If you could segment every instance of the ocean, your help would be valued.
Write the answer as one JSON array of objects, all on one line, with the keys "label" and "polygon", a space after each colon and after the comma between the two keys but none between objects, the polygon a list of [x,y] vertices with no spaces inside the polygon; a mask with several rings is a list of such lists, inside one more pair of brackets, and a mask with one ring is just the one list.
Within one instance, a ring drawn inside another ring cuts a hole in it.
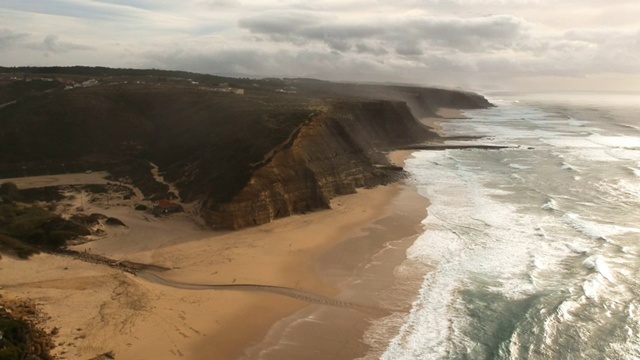
[{"label": "ocean", "polygon": [[[499,150],[456,150],[416,152],[405,166],[421,194],[430,200],[424,232],[408,251],[403,271],[425,271],[421,288],[409,314],[402,317],[399,333],[392,336],[381,359],[640,359],[640,94],[581,93],[494,94],[488,98],[497,107],[464,112],[468,119],[443,120],[443,129],[448,136],[477,135],[484,137],[464,143],[506,145],[510,148]],[[399,320],[396,316],[380,320],[369,331],[379,331],[383,323]],[[365,338],[376,338],[370,332]]]}]

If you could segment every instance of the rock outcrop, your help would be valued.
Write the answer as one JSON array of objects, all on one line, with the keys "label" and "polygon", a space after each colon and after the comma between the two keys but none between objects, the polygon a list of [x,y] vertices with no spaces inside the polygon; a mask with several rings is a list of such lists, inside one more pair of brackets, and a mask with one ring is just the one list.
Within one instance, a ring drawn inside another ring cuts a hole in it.
[{"label": "rock outcrop", "polygon": [[354,193],[357,188],[374,186],[392,181],[399,175],[390,167],[384,152],[405,145],[421,142],[434,135],[416,121],[405,102],[382,101],[352,101],[335,103],[325,112],[313,118],[300,129],[296,137],[283,149],[276,153],[260,168],[255,171],[247,186],[228,203],[218,204],[210,201],[203,204],[202,213],[208,223],[215,228],[226,228],[237,229],[242,227],[267,223],[277,218],[329,207],[330,200],[338,195]]}]

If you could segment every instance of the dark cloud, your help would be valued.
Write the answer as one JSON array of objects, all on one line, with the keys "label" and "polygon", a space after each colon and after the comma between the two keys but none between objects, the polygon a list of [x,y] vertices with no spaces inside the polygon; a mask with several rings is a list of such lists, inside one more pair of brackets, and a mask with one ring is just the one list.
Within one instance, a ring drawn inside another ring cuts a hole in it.
[{"label": "dark cloud", "polygon": [[331,18],[323,18],[307,13],[285,12],[287,13],[266,13],[254,17],[241,19],[239,25],[253,33],[270,36],[273,41],[299,43],[301,39],[322,42],[334,50],[345,51],[351,50],[361,52],[363,48],[354,46],[361,40],[374,39],[383,42],[386,48],[394,48],[399,55],[419,55],[424,52],[417,44],[424,41],[432,48],[453,48],[459,51],[477,52],[490,49],[497,50],[517,46],[518,40],[527,35],[530,26],[524,20],[508,15],[500,15],[467,19],[431,17],[412,18],[396,21],[379,22],[375,24],[366,22],[352,23]]},{"label": "dark cloud", "polygon": [[420,48],[419,44],[414,41],[406,41],[399,43],[395,49],[395,50],[397,54],[405,56],[416,56],[423,55],[424,53],[422,49]]},{"label": "dark cloud", "polygon": [[362,42],[359,42],[355,44],[355,51],[358,53],[364,54],[366,53],[374,55],[384,55],[388,54],[388,52],[384,47],[380,46],[370,45],[366,43]]},{"label": "dark cloud", "polygon": [[41,43],[33,44],[28,45],[31,49],[44,51],[48,53],[53,53],[62,54],[67,53],[73,51],[80,51],[95,50],[95,48],[85,45],[62,41],[59,40],[59,36],[51,34],[47,35]]},{"label": "dark cloud", "polygon": [[[248,30],[252,33],[266,35],[273,41],[280,42],[288,42],[299,44],[315,41],[323,43],[331,49],[343,52],[353,50],[361,52],[367,48],[361,43],[360,48],[355,48],[355,40],[371,38],[384,33],[385,29],[379,25],[343,23],[332,17],[318,15],[314,13],[297,11],[289,11],[285,12],[268,12],[255,16],[238,20],[240,27]],[[378,50],[371,53],[383,53]]]},{"label": "dark cloud", "polygon": [[8,29],[0,29],[0,49],[5,49],[13,46],[19,43],[28,37],[28,34],[24,33],[17,33],[12,31]]},{"label": "dark cloud", "polygon": [[360,39],[369,38],[385,34],[388,30],[383,27],[383,26],[364,23],[365,24],[347,24],[330,22],[320,25],[313,25],[302,28],[298,34],[306,38],[319,40],[330,39],[341,39],[345,40],[352,39]]},{"label": "dark cloud", "polygon": [[432,17],[412,20],[406,26],[413,30],[413,35],[420,35],[432,46],[444,48],[451,48],[459,50],[472,52],[502,49],[516,46],[518,40],[527,33],[529,27],[524,20],[508,15],[498,15],[476,18],[436,18]]},{"label": "dark cloud", "polygon": [[0,63],[14,65],[33,62],[48,64],[98,63],[102,65],[155,67],[224,74],[307,76],[339,80],[394,81],[420,82],[449,85],[463,83],[515,82],[519,79],[545,76],[583,78],[601,74],[614,74],[621,78],[630,73],[637,82],[640,72],[640,30],[637,0],[566,0],[433,0],[336,0],[312,2],[299,0],[264,0],[253,2],[241,0],[96,0],[2,0],[0,7],[0,22],[6,29],[0,31]]},{"label": "dark cloud", "polygon": [[239,19],[239,26],[248,30],[253,33],[269,35],[300,35],[300,31],[321,21],[321,17],[315,14],[303,12],[269,12],[256,16]]}]

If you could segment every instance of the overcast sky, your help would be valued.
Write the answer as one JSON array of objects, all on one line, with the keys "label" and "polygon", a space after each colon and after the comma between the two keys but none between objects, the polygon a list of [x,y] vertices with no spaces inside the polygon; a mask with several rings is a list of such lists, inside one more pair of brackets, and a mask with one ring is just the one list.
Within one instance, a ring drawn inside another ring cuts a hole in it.
[{"label": "overcast sky", "polygon": [[259,0],[0,0],[0,65],[94,65],[119,67],[175,69],[225,75],[311,77],[334,80],[389,81],[464,88],[481,91],[498,90],[625,90],[640,91],[640,0],[331,0],[327,1]]}]

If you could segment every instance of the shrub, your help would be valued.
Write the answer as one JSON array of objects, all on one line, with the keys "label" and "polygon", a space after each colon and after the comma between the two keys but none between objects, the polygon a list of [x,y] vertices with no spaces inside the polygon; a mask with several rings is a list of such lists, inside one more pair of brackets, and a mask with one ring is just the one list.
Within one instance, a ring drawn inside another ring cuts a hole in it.
[{"label": "shrub", "polygon": [[55,358],[49,353],[55,346],[46,332],[33,323],[36,308],[27,304],[26,308],[22,306],[17,307],[8,305],[7,309],[13,307],[12,312],[5,310],[6,303],[0,302],[0,320],[0,333],[2,337],[0,341],[0,360],[15,360],[30,359],[51,360]]},{"label": "shrub", "polygon": [[31,255],[39,253],[39,250],[23,242],[12,237],[0,234],[0,251],[7,253],[12,254],[22,259],[28,259]]},{"label": "shrub", "polygon": [[18,188],[15,183],[9,182],[4,183],[0,184],[0,200],[5,203],[12,203],[19,199],[20,192],[19,192]]},{"label": "shrub", "polygon": [[28,339],[28,325],[23,321],[9,318],[5,313],[0,314],[0,332],[2,333],[3,347],[0,351],[0,360],[13,360],[26,358],[28,351],[27,345]]},{"label": "shrub", "polygon": [[18,238],[40,238],[41,233],[40,228],[49,221],[58,216],[38,207],[33,206],[31,207],[16,208],[15,216],[11,219],[10,223],[6,224],[2,229],[5,234]]},{"label": "shrub", "polygon": [[0,243],[0,250],[13,253],[22,258],[27,258],[34,253],[38,252],[37,248],[57,248],[65,245],[66,240],[83,236],[90,235],[91,231],[85,226],[71,221],[65,220],[54,214],[35,206],[27,207],[20,207],[13,205],[0,206],[0,233],[2,237]]},{"label": "shrub", "polygon": [[53,247],[54,248],[64,246],[67,240],[75,239],[79,235],[71,231],[67,231],[61,230],[63,231],[54,231],[50,233],[47,237],[46,243],[45,245],[49,247]]}]

